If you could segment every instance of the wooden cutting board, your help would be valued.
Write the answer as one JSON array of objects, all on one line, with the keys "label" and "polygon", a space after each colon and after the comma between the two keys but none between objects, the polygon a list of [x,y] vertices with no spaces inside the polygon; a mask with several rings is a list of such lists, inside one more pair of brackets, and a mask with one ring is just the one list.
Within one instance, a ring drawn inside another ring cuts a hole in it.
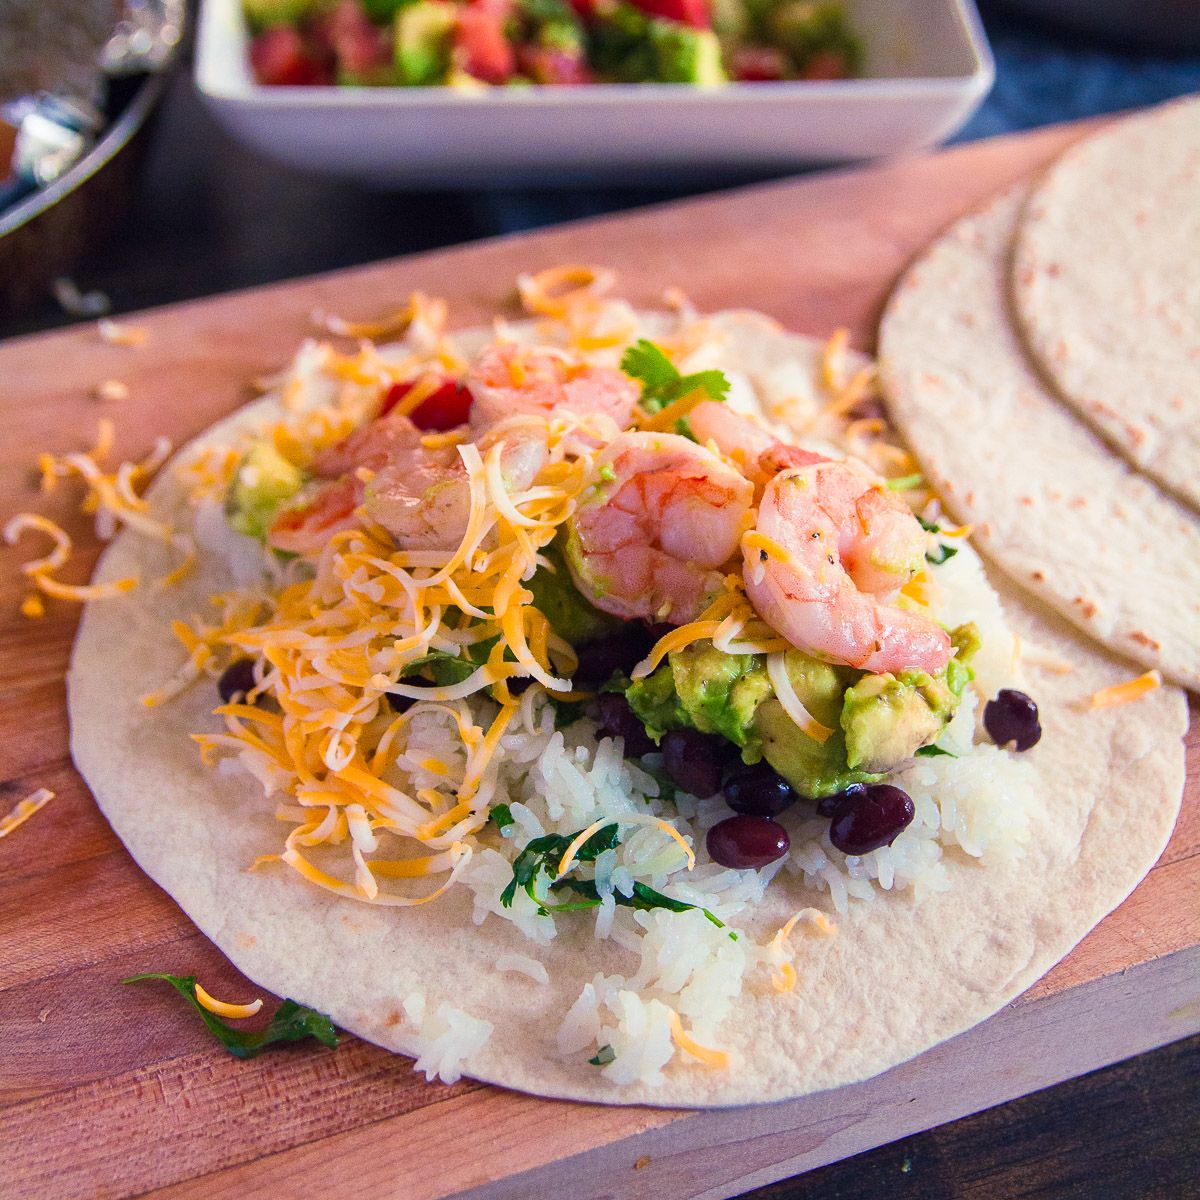
[{"label": "wooden cutting board", "polygon": [[[25,548],[0,550],[0,811],[40,785],[58,798],[0,846],[0,1196],[273,1196],[317,1193],[374,1197],[724,1197],[963,1115],[1200,1030],[1200,739],[1193,721],[1188,798],[1167,853],[1131,898],[1029,993],[980,1027],[869,1083],[768,1107],[700,1113],[550,1102],[474,1083],[427,1085],[404,1060],[352,1039],[335,1052],[302,1046],[241,1063],[214,1046],[174,995],[152,988],[121,988],[120,978],[145,969],[197,974],[218,996],[247,997],[256,992],[134,865],[106,825],[69,760],[63,684],[76,613],[59,603],[39,622],[18,615]],[[391,310],[414,288],[449,297],[456,325],[487,320],[509,297],[516,272],[578,259],[614,266],[632,299],[654,305],[667,284],[681,285],[704,310],[745,304],[765,310],[792,328],[822,336],[843,324],[869,349],[882,300],[903,264],[947,222],[1000,186],[1046,162],[1080,132],[1076,127],[993,141],[895,165],[767,186],[169,308],[135,318],[150,336],[140,349],[107,345],[90,326],[0,345],[0,518],[33,505],[65,523],[90,569],[98,546],[64,495],[35,496],[31,464],[38,450],[84,448],[103,413],[117,420],[119,454],[140,454],[162,431],[181,442],[249,398],[246,381],[282,365],[308,331],[313,308],[365,318]],[[90,393],[105,378],[128,384],[129,400],[103,406]]]}]

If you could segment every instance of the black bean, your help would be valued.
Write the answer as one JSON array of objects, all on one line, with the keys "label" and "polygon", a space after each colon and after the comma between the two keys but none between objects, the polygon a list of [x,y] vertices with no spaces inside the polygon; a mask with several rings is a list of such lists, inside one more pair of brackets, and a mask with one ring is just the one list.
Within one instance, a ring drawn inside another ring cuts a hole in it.
[{"label": "black bean", "polygon": [[692,728],[668,731],[662,738],[659,748],[663,755],[663,765],[667,775],[684,791],[703,800],[713,795],[720,789],[722,772],[720,739],[713,738]]},{"label": "black bean", "polygon": [[618,693],[604,693],[597,699],[600,721],[600,735],[623,738],[625,757],[637,758],[654,751],[658,748],[647,733],[641,721],[633,711],[625,697]]},{"label": "black bean", "polygon": [[733,770],[725,781],[724,792],[726,802],[734,812],[743,814],[774,817],[792,805],[799,797],[792,787],[765,761],[752,765],[740,765]]},{"label": "black bean", "polygon": [[768,817],[740,814],[721,821],[710,828],[706,837],[707,850],[713,861],[723,866],[740,869],[758,869],[775,861],[788,852],[790,841],[787,832],[779,823]]},{"label": "black bean", "polygon": [[872,784],[864,787],[861,794],[850,794],[843,799],[833,816],[830,829],[830,840],[836,848],[849,855],[863,855],[883,846],[890,845],[911,822],[915,815],[915,807],[910,797],[902,789],[886,784]]},{"label": "black bean", "polygon": [[227,704],[237,699],[244,699],[247,693],[253,689],[256,683],[254,672],[255,662],[248,658],[242,658],[233,661],[222,673],[217,680],[217,689],[222,701]]},{"label": "black bean", "polygon": [[866,790],[863,784],[851,784],[845,790],[818,799],[816,805],[816,813],[820,816],[830,818],[834,816],[843,802],[853,797],[861,797]]},{"label": "black bean", "polygon": [[415,702],[413,698],[407,696],[403,696],[396,693],[389,692],[385,693],[387,702],[392,711],[399,714],[407,711]]},{"label": "black bean", "polygon": [[534,681],[530,676],[516,676],[508,678],[506,682],[510,695],[516,696],[524,693]]},{"label": "black bean", "polygon": [[1003,689],[985,706],[983,721],[987,733],[998,746],[1007,746],[1012,744],[1017,751],[1027,751],[1040,740],[1042,734],[1037,704],[1026,694],[1016,689]]},{"label": "black bean", "polygon": [[625,624],[614,635],[583,644],[576,648],[579,662],[572,679],[578,685],[598,685],[604,683],[617,671],[629,671],[648,654],[655,641],[641,622],[632,621]]}]

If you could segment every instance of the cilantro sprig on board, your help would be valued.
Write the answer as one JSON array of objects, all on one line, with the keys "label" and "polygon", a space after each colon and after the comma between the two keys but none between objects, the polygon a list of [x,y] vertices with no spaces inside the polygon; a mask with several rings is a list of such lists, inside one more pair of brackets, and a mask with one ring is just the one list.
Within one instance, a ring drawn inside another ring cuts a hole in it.
[{"label": "cilantro sprig on board", "polygon": [[123,979],[124,985],[154,980],[168,983],[193,1006],[213,1035],[230,1054],[243,1059],[251,1058],[274,1045],[302,1040],[311,1037],[331,1048],[336,1048],[340,1041],[329,1017],[286,998],[264,1029],[248,1031],[235,1028],[201,1005],[196,997],[196,977],[159,973],[145,973]]}]

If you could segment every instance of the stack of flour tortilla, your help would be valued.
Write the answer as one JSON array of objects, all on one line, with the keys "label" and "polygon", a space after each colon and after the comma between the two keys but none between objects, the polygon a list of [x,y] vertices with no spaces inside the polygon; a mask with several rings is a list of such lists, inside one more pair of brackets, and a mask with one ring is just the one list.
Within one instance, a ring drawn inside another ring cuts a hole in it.
[{"label": "stack of flour tortilla", "polygon": [[892,413],[953,516],[975,525],[975,541],[1011,576],[1108,647],[1194,691],[1200,690],[1200,100],[1193,97],[1117,123],[1073,146],[1039,178],[1016,185],[956,224],[914,263],[892,295],[881,329],[881,375]]}]

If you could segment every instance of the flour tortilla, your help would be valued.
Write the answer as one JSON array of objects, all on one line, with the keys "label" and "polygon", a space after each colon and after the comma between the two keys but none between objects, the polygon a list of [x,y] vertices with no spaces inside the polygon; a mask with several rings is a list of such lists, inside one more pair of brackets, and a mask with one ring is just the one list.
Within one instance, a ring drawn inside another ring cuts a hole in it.
[{"label": "flour tortilla", "polygon": [[1200,510],[1200,100],[1189,98],[1123,122],[1069,150],[1033,189],[1016,235],[1012,279],[1016,313],[1035,359],[1069,404],[1132,463]]},{"label": "flour tortilla", "polygon": [[[424,992],[430,1012],[444,1000],[496,1026],[490,1041],[464,1067],[472,1077],[539,1094],[612,1103],[713,1106],[775,1100],[861,1080],[895,1065],[987,1017],[1029,986],[1128,894],[1160,855],[1177,815],[1182,786],[1186,707],[1180,693],[1166,687],[1127,707],[1088,713],[1086,696],[1126,675],[1125,667],[1004,585],[1001,596],[1020,635],[1077,665],[1067,676],[1030,669],[1029,687],[1041,703],[1045,737],[1029,754],[1039,780],[1029,850],[1017,863],[987,867],[947,850],[952,889],[915,901],[910,894],[884,895],[839,921],[838,937],[804,936],[795,962],[801,979],[794,993],[743,994],[724,1033],[737,1065],[718,1072],[696,1063],[672,1063],[663,1086],[615,1088],[590,1067],[559,1060],[552,1037],[564,1011],[596,971],[630,970],[628,956],[593,937],[592,922],[563,920],[550,947],[535,947],[504,921],[472,924],[470,899],[458,891],[418,909],[378,909],[322,893],[286,870],[245,870],[254,856],[277,849],[281,830],[254,782],[203,767],[188,733],[213,728],[211,685],[203,683],[171,704],[147,710],[137,698],[179,666],[180,652],[167,627],[169,617],[202,610],[208,595],[228,582],[208,563],[175,590],[141,589],[117,600],[87,606],[67,677],[73,754],[111,824],[139,863],[244,973],[264,988],[329,1013],[338,1025],[399,1053],[414,1053],[414,1036],[402,1018],[401,1001],[413,991]],[[164,549],[124,533],[103,556],[97,577],[158,576],[172,565]],[[798,908],[820,899],[779,877],[747,928],[761,941]],[[546,963],[552,981],[545,987],[492,969],[504,952],[532,954]],[[202,435],[199,445],[229,445],[242,429],[279,413],[262,402]],[[169,471],[151,492],[156,512],[178,512],[185,500]],[[800,344],[780,334],[772,353],[782,365]]]},{"label": "flour tortilla", "polygon": [[958,223],[916,262],[895,290],[882,322],[880,370],[889,409],[948,508],[960,520],[975,524],[975,541],[1010,575],[1100,642],[1187,687],[1200,691],[1200,518],[1131,468],[1049,393],[1026,358],[1010,319],[1007,304],[1008,252],[1025,194],[1017,187]]}]

